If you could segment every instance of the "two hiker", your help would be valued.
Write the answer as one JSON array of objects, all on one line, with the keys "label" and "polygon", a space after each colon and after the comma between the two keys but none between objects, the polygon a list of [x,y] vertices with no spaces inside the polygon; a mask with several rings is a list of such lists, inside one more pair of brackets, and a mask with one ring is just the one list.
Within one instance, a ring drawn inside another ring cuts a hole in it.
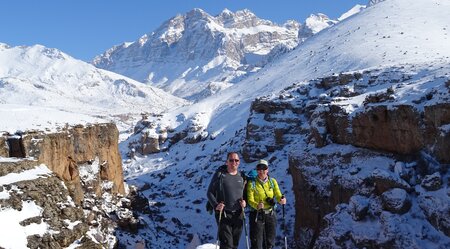
[{"label": "two hiker", "polygon": [[[259,160],[256,167],[257,173],[256,179],[249,179],[246,184],[247,177],[242,173],[237,170],[240,162],[239,156],[236,152],[232,152],[227,155],[226,167],[222,166],[217,170],[212,179],[208,188],[207,197],[209,202],[215,210],[215,216],[218,227],[218,237],[221,249],[237,249],[244,224],[244,209],[248,203],[244,199],[245,195],[251,208],[250,215],[250,232],[251,248],[262,249],[274,248],[274,244],[276,228],[276,215],[274,210],[276,202],[283,205],[286,204],[286,200],[281,193],[276,180],[268,176],[268,162],[264,160]],[[243,192],[247,183],[246,193]]]}]

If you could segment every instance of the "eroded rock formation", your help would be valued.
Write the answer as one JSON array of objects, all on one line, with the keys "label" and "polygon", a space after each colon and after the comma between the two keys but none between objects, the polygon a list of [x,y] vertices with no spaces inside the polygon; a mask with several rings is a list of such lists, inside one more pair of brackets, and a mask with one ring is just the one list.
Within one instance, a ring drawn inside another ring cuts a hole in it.
[{"label": "eroded rock formation", "polygon": [[[444,83],[446,76],[423,80],[406,69],[387,69],[336,75],[307,82],[299,82],[281,92],[278,96],[261,97],[253,102],[247,126],[247,134],[242,153],[247,163],[268,156],[279,150],[296,148],[295,152],[290,151],[289,171],[292,175],[295,195],[296,216],[295,235],[299,248],[327,248],[331,245],[337,248],[403,248],[427,242],[439,247],[449,246],[449,238],[438,234],[448,234],[450,221],[444,214],[448,214],[448,185],[442,184],[448,177],[450,134],[450,99]],[[428,84],[433,87],[410,97],[402,89],[413,84]],[[409,231],[417,221],[423,230],[411,235]]]},{"label": "eroded rock formation", "polygon": [[47,134],[42,132],[27,132],[21,135],[26,154],[25,157],[33,157],[40,163],[47,165],[58,177],[65,181],[76,203],[80,203],[83,197],[83,192],[81,188],[78,165],[86,162],[93,161],[97,156],[101,164],[100,178],[104,180],[113,182],[113,192],[118,193],[124,193],[124,184],[121,157],[118,148],[118,130],[114,124],[98,124],[95,125],[68,127],[60,132]]},{"label": "eroded rock formation", "polygon": [[[0,200],[0,206],[10,212],[20,212],[25,209],[28,213],[32,210],[42,210],[35,215],[19,222],[23,226],[30,225],[44,227],[41,232],[27,236],[28,248],[65,248],[76,244],[82,248],[112,248],[118,242],[112,232],[120,225],[127,224],[137,229],[139,223],[130,210],[130,200],[123,198],[125,191],[121,159],[118,149],[118,130],[114,124],[96,124],[84,126],[66,127],[54,133],[48,133],[37,131],[29,131],[13,135],[5,134],[0,140],[1,153],[2,159],[0,163],[0,192],[2,196]],[[18,147],[22,152],[22,158],[8,158],[16,153]],[[36,176],[21,180],[20,174]],[[13,173],[17,175],[9,177]]]}]

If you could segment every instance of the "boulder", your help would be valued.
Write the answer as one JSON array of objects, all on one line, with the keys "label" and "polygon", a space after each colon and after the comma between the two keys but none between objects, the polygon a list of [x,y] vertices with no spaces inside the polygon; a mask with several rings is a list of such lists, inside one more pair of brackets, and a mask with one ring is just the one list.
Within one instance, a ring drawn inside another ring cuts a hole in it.
[{"label": "boulder", "polygon": [[409,197],[407,192],[403,189],[395,188],[385,192],[381,195],[383,207],[384,209],[393,213],[402,214],[408,212],[411,206],[411,201]]},{"label": "boulder", "polygon": [[439,172],[437,172],[431,175],[428,175],[424,177],[421,183],[421,186],[425,189],[429,191],[434,191],[440,189],[442,185],[442,181],[441,176]]}]

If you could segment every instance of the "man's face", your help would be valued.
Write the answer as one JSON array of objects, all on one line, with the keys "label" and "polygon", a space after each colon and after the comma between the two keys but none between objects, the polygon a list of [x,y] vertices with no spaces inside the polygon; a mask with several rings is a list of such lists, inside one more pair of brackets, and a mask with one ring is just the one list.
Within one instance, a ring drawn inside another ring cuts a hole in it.
[{"label": "man's face", "polygon": [[238,154],[234,153],[231,153],[228,158],[226,163],[228,167],[228,169],[235,170],[237,169],[240,163],[240,160]]}]

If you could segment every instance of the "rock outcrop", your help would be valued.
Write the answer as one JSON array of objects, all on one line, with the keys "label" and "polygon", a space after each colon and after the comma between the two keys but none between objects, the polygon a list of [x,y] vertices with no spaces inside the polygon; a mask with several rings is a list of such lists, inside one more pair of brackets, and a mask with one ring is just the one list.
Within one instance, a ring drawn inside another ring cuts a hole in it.
[{"label": "rock outcrop", "polygon": [[[20,134],[21,145],[24,149],[24,153],[23,157],[31,157],[36,159],[39,164],[41,163],[46,165],[59,177],[66,182],[72,196],[76,203],[80,203],[83,198],[83,193],[81,186],[78,165],[86,162],[93,161],[97,156],[101,163],[101,170],[100,176],[102,180],[113,182],[113,193],[124,193],[124,184],[121,157],[118,148],[118,130],[114,124],[98,124],[85,126],[67,127],[56,133],[47,133],[36,131],[30,131]],[[11,146],[8,151],[15,150]]]},{"label": "rock outcrop", "polygon": [[[449,76],[436,76],[432,79],[416,77],[413,69],[401,67],[341,74],[305,82],[298,82],[277,95],[258,98],[252,103],[250,116],[248,120],[246,138],[242,150],[244,159],[249,162],[269,156],[277,151],[288,149],[290,154],[289,169],[293,179],[296,211],[295,236],[299,248],[323,248],[333,245],[337,248],[383,248],[403,248],[424,243],[434,244],[437,248],[449,246],[449,238],[438,234],[448,234],[449,219],[441,215],[448,212],[448,193],[448,185],[442,184],[448,178],[450,123],[450,99],[444,83]],[[404,93],[414,84],[431,86],[424,92],[416,92],[411,96]],[[408,231],[414,228],[414,222],[419,222],[423,230],[412,235]],[[368,223],[378,228],[370,235],[364,228]],[[430,239],[434,236],[440,239]]]},{"label": "rock outcrop", "polygon": [[[0,141],[0,147],[5,148],[0,159],[0,203],[2,211],[17,212],[36,210],[35,215],[20,221],[20,225],[25,226],[31,225],[42,227],[26,238],[28,248],[64,248],[76,245],[81,248],[112,248],[118,244],[114,234],[114,229],[126,227],[131,227],[135,230],[139,228],[139,222],[134,216],[129,200],[123,197],[125,190],[121,159],[118,149],[118,132],[115,124],[95,124],[86,126],[64,127],[59,132],[49,133],[37,131],[27,131],[19,134],[11,135],[5,134]],[[7,158],[14,155],[17,157]]]}]

